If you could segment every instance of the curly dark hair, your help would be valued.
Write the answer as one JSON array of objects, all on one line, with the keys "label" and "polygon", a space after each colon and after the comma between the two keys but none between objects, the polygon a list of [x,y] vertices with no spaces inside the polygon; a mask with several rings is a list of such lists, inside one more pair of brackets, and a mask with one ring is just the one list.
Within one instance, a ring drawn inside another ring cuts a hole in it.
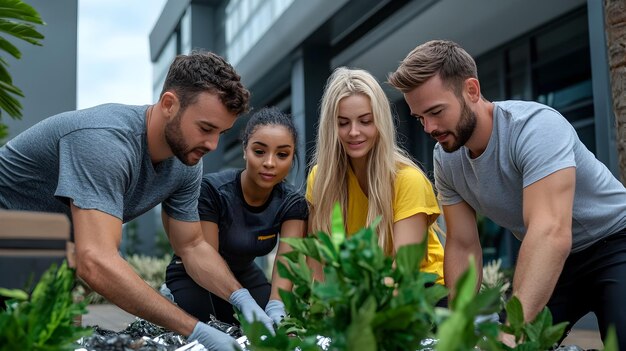
[{"label": "curly dark hair", "polygon": [[216,93],[228,111],[239,115],[247,112],[249,108],[249,101],[250,93],[243,85],[239,76],[231,65],[220,56],[210,52],[194,51],[187,55],[178,55],[171,64],[161,92],[161,96],[168,91],[174,92],[179,99],[181,110],[185,110],[190,105],[196,102],[198,94],[205,92]]}]

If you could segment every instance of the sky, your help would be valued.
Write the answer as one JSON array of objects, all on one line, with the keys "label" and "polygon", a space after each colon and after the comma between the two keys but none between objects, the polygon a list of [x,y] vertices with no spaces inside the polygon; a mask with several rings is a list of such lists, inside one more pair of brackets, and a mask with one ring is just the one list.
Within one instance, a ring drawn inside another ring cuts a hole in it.
[{"label": "sky", "polygon": [[152,103],[152,65],[149,52],[149,35],[167,0],[78,0],[78,63],[77,108],[80,109],[110,102],[139,105]]}]

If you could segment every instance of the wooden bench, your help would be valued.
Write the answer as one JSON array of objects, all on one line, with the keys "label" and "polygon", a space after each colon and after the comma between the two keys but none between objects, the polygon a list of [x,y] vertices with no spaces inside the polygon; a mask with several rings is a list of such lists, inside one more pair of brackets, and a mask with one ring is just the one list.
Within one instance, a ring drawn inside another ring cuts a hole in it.
[{"label": "wooden bench", "polygon": [[54,213],[0,210],[0,287],[12,289],[32,288],[46,270],[54,263],[60,264],[67,257],[70,234],[70,223],[66,215]]}]

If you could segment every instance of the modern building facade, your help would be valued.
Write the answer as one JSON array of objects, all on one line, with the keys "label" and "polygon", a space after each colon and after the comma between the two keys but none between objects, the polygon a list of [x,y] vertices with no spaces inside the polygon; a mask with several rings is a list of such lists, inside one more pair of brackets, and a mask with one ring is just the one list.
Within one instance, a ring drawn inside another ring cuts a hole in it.
[{"label": "modern building facade", "polygon": [[[607,63],[602,0],[543,1],[539,0],[477,1],[451,0],[346,0],[324,1],[289,0],[169,0],[150,36],[151,55],[155,71],[155,98],[159,92],[165,70],[175,55],[194,49],[205,49],[223,55],[233,64],[252,93],[253,108],[274,105],[292,114],[301,135],[298,164],[289,179],[296,185],[304,184],[309,157],[314,143],[319,101],[327,78],[334,67],[345,66],[363,68],[373,73],[381,82],[416,45],[432,39],[449,39],[458,42],[476,58],[483,95],[490,100],[518,99],[539,101],[554,107],[567,117],[589,149],[617,175],[618,171],[616,142]],[[397,128],[402,144],[428,171],[432,171],[432,151],[434,142],[411,117],[401,95],[389,86],[383,85],[398,115]],[[220,142],[219,150],[205,158],[205,172],[243,165],[242,152],[237,129],[243,125],[243,119]],[[499,229],[486,222],[484,226],[484,247],[512,264],[515,250],[509,243],[500,241]]]}]

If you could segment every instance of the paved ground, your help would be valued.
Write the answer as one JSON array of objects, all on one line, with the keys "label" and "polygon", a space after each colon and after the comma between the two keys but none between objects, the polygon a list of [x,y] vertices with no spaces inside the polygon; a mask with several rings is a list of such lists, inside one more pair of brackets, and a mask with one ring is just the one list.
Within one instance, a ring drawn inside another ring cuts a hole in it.
[{"label": "paved ground", "polygon": [[[113,305],[88,305],[89,313],[83,316],[82,323],[84,326],[91,325],[97,325],[102,328],[117,331],[125,329],[135,318],[134,316],[129,314]],[[594,319],[590,318],[586,318],[585,320],[578,323],[568,337],[564,341],[564,345],[577,345],[584,349],[602,349],[603,345]]]}]

